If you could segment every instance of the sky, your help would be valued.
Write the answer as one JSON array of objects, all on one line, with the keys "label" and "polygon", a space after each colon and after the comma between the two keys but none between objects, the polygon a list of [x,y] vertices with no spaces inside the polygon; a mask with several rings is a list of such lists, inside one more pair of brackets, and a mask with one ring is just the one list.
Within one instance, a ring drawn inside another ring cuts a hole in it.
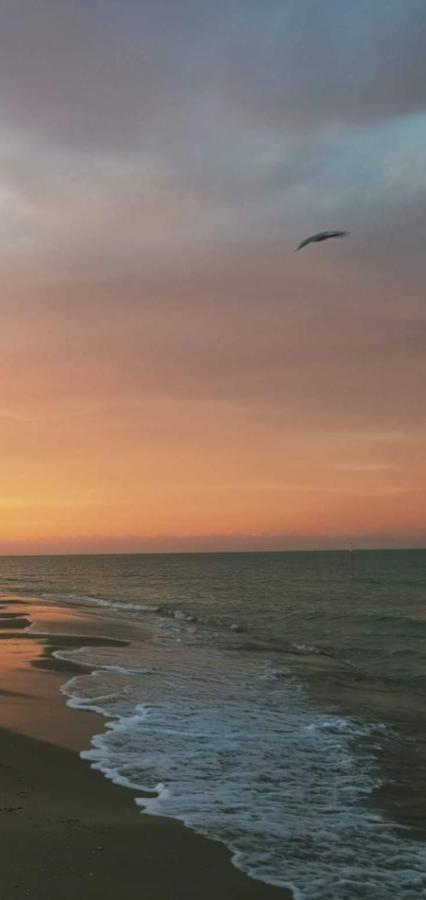
[{"label": "sky", "polygon": [[[0,15],[0,553],[118,552],[420,546],[426,546],[426,54],[426,6],[423,0],[113,0],[1,0]],[[334,228],[349,230],[349,237],[293,251],[307,233]]]}]

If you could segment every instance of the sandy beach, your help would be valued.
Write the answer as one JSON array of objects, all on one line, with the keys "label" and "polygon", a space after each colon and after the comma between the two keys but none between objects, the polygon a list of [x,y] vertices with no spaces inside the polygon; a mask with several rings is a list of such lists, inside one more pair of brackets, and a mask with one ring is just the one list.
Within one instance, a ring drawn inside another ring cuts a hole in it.
[{"label": "sandy beach", "polygon": [[[64,644],[78,646],[82,638],[39,635],[27,630],[32,621],[33,602],[9,598],[0,608],[1,665],[0,704],[0,840],[2,896],[8,900],[70,900],[78,895],[88,900],[145,897],[149,900],[183,900],[203,897],[209,900],[285,900],[292,895],[283,889],[273,888],[246,877],[231,864],[229,854],[223,846],[194,834],[175,821],[141,815],[134,803],[134,793],[111,784],[79,757],[78,751],[89,746],[91,735],[102,730],[102,719],[93,713],[81,712],[67,708],[60,687],[73,668],[51,657],[52,650]],[[85,630],[84,643],[91,641]]]}]

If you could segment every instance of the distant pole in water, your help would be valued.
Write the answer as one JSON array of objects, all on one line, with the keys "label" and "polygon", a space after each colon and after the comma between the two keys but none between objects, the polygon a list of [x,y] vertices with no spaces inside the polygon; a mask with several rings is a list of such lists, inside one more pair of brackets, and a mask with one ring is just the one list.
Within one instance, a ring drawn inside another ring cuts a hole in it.
[{"label": "distant pole in water", "polygon": [[350,574],[352,580],[354,576],[354,564],[353,551],[353,547],[352,543],[349,543],[349,549],[350,569]]}]

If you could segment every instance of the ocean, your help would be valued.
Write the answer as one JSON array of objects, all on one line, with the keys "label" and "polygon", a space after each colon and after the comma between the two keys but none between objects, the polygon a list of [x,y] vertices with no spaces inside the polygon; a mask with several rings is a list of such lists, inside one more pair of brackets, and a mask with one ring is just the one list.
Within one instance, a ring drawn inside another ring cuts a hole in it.
[{"label": "ocean", "polygon": [[240,553],[0,558],[0,594],[33,597],[48,609],[64,607],[86,617],[94,634],[124,639],[122,646],[85,646],[57,651],[57,657],[80,664],[76,674],[63,685],[64,700],[75,708],[96,710],[105,716],[105,727],[81,755],[106,777],[132,790],[143,815],[170,816],[230,848],[235,865],[258,880],[292,889],[296,900],[419,900],[426,897],[425,805],[426,801],[426,550],[396,551]]}]

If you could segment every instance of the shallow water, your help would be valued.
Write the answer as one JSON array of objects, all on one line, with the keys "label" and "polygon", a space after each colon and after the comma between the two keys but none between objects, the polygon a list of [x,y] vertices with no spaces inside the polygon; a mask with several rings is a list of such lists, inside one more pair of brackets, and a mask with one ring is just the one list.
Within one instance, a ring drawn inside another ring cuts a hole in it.
[{"label": "shallow water", "polygon": [[[149,813],[172,816],[231,847],[236,865],[261,880],[292,887],[296,896],[307,900],[367,898],[426,898],[426,845],[400,824],[410,820],[409,811],[391,807],[399,770],[387,763],[421,745],[424,738],[418,712],[424,710],[426,611],[426,552],[419,551],[341,553],[285,553],[0,559],[0,590],[42,596],[48,606],[84,607],[94,619],[100,633],[113,635],[124,628],[132,639],[127,648],[91,647],[60,652],[61,658],[79,660],[93,667],[93,673],[75,676],[64,688],[69,704],[103,711],[109,724],[105,734],[96,736],[84,756],[111,779],[149,793],[142,806]],[[390,800],[385,807],[378,801],[380,784]],[[412,775],[418,780],[423,767],[416,766]],[[426,786],[416,783],[420,795]]]}]

